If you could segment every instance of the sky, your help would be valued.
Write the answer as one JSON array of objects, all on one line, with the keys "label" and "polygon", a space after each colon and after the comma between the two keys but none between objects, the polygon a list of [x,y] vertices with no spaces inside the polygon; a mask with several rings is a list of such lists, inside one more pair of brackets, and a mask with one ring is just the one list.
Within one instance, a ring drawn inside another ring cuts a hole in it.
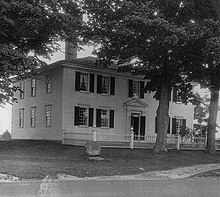
[{"label": "sky", "polygon": [[[10,133],[11,129],[12,113],[11,114],[12,108],[13,107],[9,104],[8,104],[3,108],[0,107],[0,134],[1,134],[7,129]],[[45,62],[49,64],[60,60],[64,60],[65,55],[64,54],[65,49],[65,45],[64,43],[60,43],[61,47],[60,48],[62,52],[60,52],[54,53],[50,60],[44,60]],[[84,47],[84,51],[79,51],[77,55],[79,58],[82,57],[91,56],[91,55],[93,48],[94,47]]]}]

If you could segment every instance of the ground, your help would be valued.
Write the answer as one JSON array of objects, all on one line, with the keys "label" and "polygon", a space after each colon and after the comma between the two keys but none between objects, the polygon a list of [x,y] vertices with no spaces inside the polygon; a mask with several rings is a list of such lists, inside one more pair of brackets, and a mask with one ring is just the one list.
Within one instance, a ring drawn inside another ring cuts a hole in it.
[{"label": "ground", "polygon": [[[205,171],[217,170],[220,169],[220,152],[218,152],[214,155],[207,154],[202,151],[180,151],[172,150],[164,154],[153,154],[151,150],[136,149],[132,150],[128,149],[116,149],[102,148],[101,153],[101,157],[105,159],[102,161],[95,161],[87,158],[84,153],[84,147],[68,146],[52,142],[38,141],[0,141],[0,174],[9,174],[20,178],[21,179],[42,179],[49,174],[65,174],[77,177],[91,177],[121,175],[128,175],[145,174],[145,176],[155,176],[156,172],[160,171],[160,174],[169,173],[172,171],[181,174],[180,169],[188,173],[188,176],[194,175],[191,170],[192,166],[196,172],[201,173]],[[156,175],[159,177],[166,177],[166,175]]]}]

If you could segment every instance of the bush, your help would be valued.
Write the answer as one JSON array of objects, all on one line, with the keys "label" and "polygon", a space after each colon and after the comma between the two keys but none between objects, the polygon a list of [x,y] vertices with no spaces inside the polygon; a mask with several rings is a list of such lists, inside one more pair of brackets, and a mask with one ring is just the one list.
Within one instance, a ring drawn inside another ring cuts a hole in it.
[{"label": "bush", "polygon": [[1,139],[7,140],[11,140],[11,135],[7,129],[1,136]]}]

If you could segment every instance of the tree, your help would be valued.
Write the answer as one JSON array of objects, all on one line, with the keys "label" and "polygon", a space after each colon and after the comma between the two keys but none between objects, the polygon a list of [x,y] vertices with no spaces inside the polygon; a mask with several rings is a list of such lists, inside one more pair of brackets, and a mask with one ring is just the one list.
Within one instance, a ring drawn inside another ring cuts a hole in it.
[{"label": "tree", "polygon": [[82,28],[82,14],[78,1],[66,0],[56,0],[52,1],[48,0],[25,0],[21,1],[17,0],[10,1],[6,0],[2,0],[0,3],[0,104],[12,101],[13,97],[14,91],[20,89],[17,87],[12,87],[10,77],[15,75],[21,79],[23,79],[27,74],[31,75],[35,73],[36,75],[36,69],[45,65],[46,64],[37,57],[42,56],[48,58],[51,54],[59,49],[58,41],[66,39],[75,44],[76,44],[77,38]]},{"label": "tree", "polygon": [[[135,74],[144,74],[145,78],[150,80],[145,88],[146,92],[155,92],[155,98],[159,100],[159,105],[157,111],[157,137],[154,152],[167,151],[166,147],[167,139],[167,132],[169,121],[169,103],[168,96],[172,87],[176,87],[189,93],[190,86],[185,75],[187,68],[184,63],[191,64],[184,59],[189,51],[185,50],[189,40],[193,38],[187,29],[191,26],[195,19],[200,18],[208,17],[211,6],[205,1],[156,0],[152,1],[141,0],[137,1],[103,0],[104,1],[92,0],[85,0],[85,8],[89,17],[88,26],[88,30],[85,37],[86,40],[101,44],[100,48],[96,53],[99,57],[108,61],[113,60],[119,64],[127,61],[137,59],[134,63],[120,69]],[[183,94],[184,102],[188,98],[187,94]],[[182,84],[177,87],[176,84]],[[202,2],[201,6],[198,2]]]}]

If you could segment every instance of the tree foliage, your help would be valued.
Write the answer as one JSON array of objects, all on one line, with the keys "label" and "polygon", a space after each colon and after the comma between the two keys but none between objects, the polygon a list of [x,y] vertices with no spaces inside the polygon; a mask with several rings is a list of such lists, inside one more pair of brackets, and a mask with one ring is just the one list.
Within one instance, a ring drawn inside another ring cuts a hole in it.
[{"label": "tree foliage", "polygon": [[[120,68],[124,71],[129,71],[135,74],[143,74],[145,78],[150,80],[145,88],[146,92],[155,92],[155,98],[159,100],[159,106],[157,110],[158,123],[158,130],[155,152],[166,151],[166,134],[169,119],[168,115],[169,107],[168,95],[171,89],[175,86],[181,90],[183,99],[186,101],[191,88],[187,74],[192,71],[192,68],[196,62],[202,62],[204,59],[196,57],[200,54],[193,53],[200,50],[200,46],[196,43],[199,38],[197,34],[203,34],[203,30],[200,25],[200,32],[194,32],[195,28],[194,23],[200,22],[208,18],[215,17],[214,9],[209,1],[201,0],[161,0],[149,1],[143,0],[135,1],[105,0],[101,1],[95,0],[85,0],[85,8],[89,17],[88,26],[88,31],[84,39],[97,43],[101,45],[100,49],[95,52],[101,58],[108,60],[113,60],[119,64],[132,60],[137,60],[128,66]],[[197,50],[191,51],[192,48]]]},{"label": "tree foliage", "polygon": [[82,28],[82,13],[79,7],[79,3],[77,1],[67,0],[26,0],[22,1],[16,0],[2,0],[0,3],[0,103],[9,102],[13,95],[13,91],[17,89],[11,85],[10,77],[15,75],[21,78],[27,73],[31,74],[36,73],[36,68],[46,65],[37,57],[42,56],[48,58],[51,54],[59,49],[58,41],[66,39],[76,44],[77,38]]}]

